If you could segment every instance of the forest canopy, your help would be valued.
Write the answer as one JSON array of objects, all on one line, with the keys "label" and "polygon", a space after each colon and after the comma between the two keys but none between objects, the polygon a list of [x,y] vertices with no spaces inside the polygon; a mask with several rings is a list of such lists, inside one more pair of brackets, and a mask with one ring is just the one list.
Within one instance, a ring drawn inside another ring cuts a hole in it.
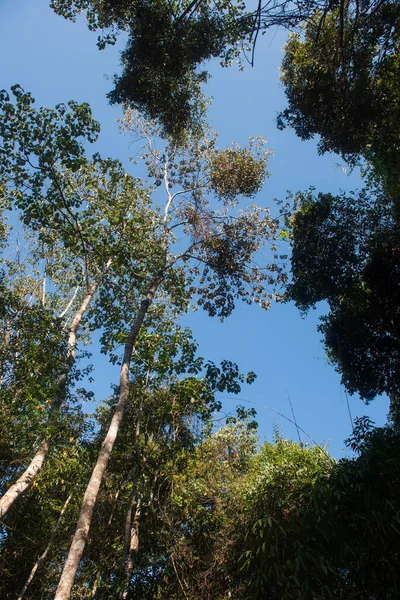
[{"label": "forest canopy", "polygon": [[[253,6],[231,1],[51,0],[52,10],[72,23],[83,15],[101,51],[123,39],[125,46],[107,100],[121,107],[120,130],[136,143],[131,163],[98,153],[101,126],[88,103],[74,100],[45,107],[18,83],[0,92],[0,597],[8,600],[87,599],[255,600],[332,599],[395,600],[399,595],[400,380],[399,97],[399,4],[391,0],[267,2]],[[387,424],[377,427],[368,417],[354,418],[345,458],[333,459],[326,444],[315,442],[298,423],[290,397],[291,419],[299,441],[288,440],[277,427],[271,442],[259,437],[256,409],[242,398],[258,374],[236,363],[240,329],[226,354],[215,360],[202,355],[194,333],[185,320],[189,310],[203,311],[213,324],[236,316],[240,307],[258,309],[258,319],[281,303],[291,303],[303,313],[323,305],[319,327],[328,361],[339,372],[345,393],[357,394],[367,403],[386,395],[391,399]],[[311,189],[289,192],[285,200],[262,202],[258,193],[269,184],[272,150],[256,131],[243,143],[222,144],[208,123],[208,60],[217,59],[225,66],[255,64],[262,33],[278,26],[289,33],[280,72],[287,103],[278,116],[278,128],[290,127],[302,141],[318,136],[318,153],[334,152],[361,176],[358,189],[341,192]],[[100,398],[91,387],[101,353],[120,373]],[[236,409],[226,410],[224,394],[235,397]]]}]

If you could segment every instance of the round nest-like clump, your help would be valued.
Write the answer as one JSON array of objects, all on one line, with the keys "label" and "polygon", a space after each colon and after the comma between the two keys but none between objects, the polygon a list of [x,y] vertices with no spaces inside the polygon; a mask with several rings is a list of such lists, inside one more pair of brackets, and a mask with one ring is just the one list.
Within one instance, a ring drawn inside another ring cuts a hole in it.
[{"label": "round nest-like clump", "polygon": [[210,187],[218,197],[228,200],[232,200],[241,195],[247,197],[253,197],[261,188],[267,175],[266,168],[266,157],[255,157],[248,148],[242,149],[228,148],[228,149],[216,152],[209,162]]}]

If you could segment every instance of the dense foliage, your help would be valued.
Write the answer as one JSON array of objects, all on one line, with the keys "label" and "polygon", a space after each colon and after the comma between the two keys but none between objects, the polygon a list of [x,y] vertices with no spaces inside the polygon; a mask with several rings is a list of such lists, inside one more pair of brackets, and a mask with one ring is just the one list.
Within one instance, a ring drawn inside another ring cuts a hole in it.
[{"label": "dense foliage", "polygon": [[[395,599],[399,597],[400,479],[400,356],[399,122],[399,4],[390,0],[268,2],[251,11],[240,1],[52,0],[51,7],[71,21],[85,11],[90,30],[102,32],[97,43],[103,49],[125,31],[128,39],[109,100],[126,105],[121,128],[143,142],[136,156],[145,169],[142,179],[130,175],[119,161],[87,152],[101,131],[88,105],[73,103],[38,109],[32,96],[17,85],[0,92],[0,596],[8,600],[92,599],[261,600]],[[391,399],[389,426],[376,429],[366,418],[357,420],[348,443],[353,456],[335,462],[324,447],[299,445],[276,434],[274,442],[258,443],[255,411],[242,408],[216,422],[220,393],[238,394],[256,378],[225,357],[219,365],[201,358],[191,332],[177,321],[191,305],[223,320],[232,314],[239,300],[265,308],[286,297],[305,312],[323,300],[329,308],[320,325],[328,355],[348,391],[368,401],[385,392]],[[209,75],[200,69],[206,60],[218,57],[227,66],[245,50],[251,64],[258,33],[275,24],[296,29],[287,44],[281,73],[289,105],[278,117],[279,127],[290,125],[303,140],[319,134],[319,151],[335,151],[353,165],[363,160],[365,188],[352,194],[298,193],[280,208],[286,223],[262,206],[244,204],[265,184],[269,154],[261,137],[250,138],[248,146],[219,149],[217,135],[207,128],[201,85]],[[96,398],[91,391],[90,350],[121,366],[110,398]],[[290,276],[279,247],[285,237],[292,245]]]},{"label": "dense foliage", "polygon": [[251,30],[253,19],[242,2],[228,2],[216,0],[211,3],[200,1],[189,1],[181,3],[172,3],[161,0],[146,2],[142,0],[125,0],[117,2],[81,1],[52,1],[53,10],[67,18],[74,19],[79,12],[86,11],[89,29],[102,31],[98,44],[103,49],[108,43],[114,43],[120,30],[128,32],[129,38],[126,47],[121,56],[122,73],[114,78],[115,87],[108,95],[111,103],[124,103],[143,112],[147,117],[159,120],[165,132],[179,141],[186,130],[193,132],[200,130],[206,106],[200,87],[208,78],[207,71],[197,68],[209,58],[218,57],[229,63],[237,54],[239,45]]},{"label": "dense foliage", "polygon": [[[11,96],[3,91],[0,104],[0,132],[8,151],[1,154],[2,200],[6,209],[14,209],[25,237],[28,258],[21,263],[19,238],[8,232],[4,213],[4,252],[2,258],[2,321],[3,329],[2,430],[16,430],[2,447],[3,483],[0,511],[3,518],[21,509],[53,469],[60,469],[54,457],[65,455],[71,445],[88,461],[76,464],[72,475],[85,490],[77,528],[56,597],[69,597],[75,577],[83,577],[83,550],[96,519],[95,508],[113,451],[119,430],[124,437],[124,422],[131,409],[132,395],[138,400],[131,421],[136,459],[133,471],[129,460],[120,459],[129,468],[120,481],[132,482],[126,493],[130,517],[134,524],[135,505],[156,492],[151,486],[154,478],[168,488],[168,478],[150,468],[172,469],[175,454],[193,447],[192,419],[209,420],[215,391],[240,392],[240,383],[255,376],[241,377],[238,368],[226,359],[219,368],[194,357],[195,347],[188,336],[180,333],[174,319],[186,309],[191,299],[213,316],[228,317],[234,309],[237,298],[267,307],[272,296],[267,287],[271,277],[283,277],[277,265],[254,267],[253,255],[274,240],[278,225],[266,209],[254,206],[239,210],[238,197],[248,180],[245,160],[235,165],[229,200],[215,200],[209,173],[215,154],[216,138],[188,137],[184,145],[165,144],[162,152],[154,152],[151,139],[158,131],[156,125],[128,113],[124,127],[140,129],[146,141],[142,158],[155,185],[148,185],[126,173],[119,161],[87,156],[83,141],[94,141],[99,129],[87,105],[58,106],[55,110],[36,108],[32,96],[15,85]],[[82,346],[96,330],[102,351],[122,366],[119,384],[110,410],[103,414],[94,439],[87,439],[88,424],[76,399],[92,398],[83,387],[74,388],[91,371],[81,366]],[[133,524],[121,558],[125,566],[125,575],[118,578],[118,595],[127,595],[132,571],[130,545],[135,535]],[[246,152],[252,169],[258,164],[264,173],[268,153],[262,140]],[[8,585],[22,589],[26,570],[18,570],[21,580],[15,581],[12,568]],[[12,556],[11,540],[6,523],[4,533],[4,556]],[[164,183],[165,202],[157,207],[155,198],[160,182]],[[49,588],[41,588],[42,597],[54,590],[54,577]],[[158,455],[147,458],[147,444],[153,453],[159,445]],[[180,229],[186,237],[186,245],[176,239]],[[69,500],[68,511],[77,510],[76,501]],[[112,584],[104,581],[95,583],[99,590]],[[50,485],[67,481],[62,473]],[[144,447],[140,450],[142,425],[144,429]],[[65,558],[66,545],[57,548]]]},{"label": "dense foliage", "polygon": [[334,151],[340,154],[352,164],[361,156],[372,162],[377,174],[384,182],[389,192],[398,198],[399,190],[399,149],[400,98],[398,93],[400,77],[399,48],[400,10],[397,2],[367,0],[363,2],[336,3],[326,12],[316,11],[314,18],[308,21],[302,32],[293,34],[287,43],[282,66],[282,79],[289,106],[278,116],[278,126],[282,128],[287,125],[291,126],[303,140],[319,135],[318,147],[320,152]]},{"label": "dense foliage", "polygon": [[327,301],[330,309],[319,328],[323,334],[328,356],[342,376],[342,382],[350,393],[358,392],[366,401],[386,392],[390,396],[392,404],[392,416],[398,420],[399,375],[398,364],[399,350],[399,305],[400,301],[399,256],[399,233],[395,211],[381,190],[367,188],[356,194],[336,196],[321,193],[316,196],[311,193],[298,195],[298,209],[290,220],[292,243],[292,281],[288,287],[288,298],[293,299],[304,312],[321,300]]},{"label": "dense foliage", "polygon": [[257,481],[255,512],[259,517],[253,522],[244,542],[247,548],[241,558],[244,573],[248,575],[252,598],[312,598],[395,598],[398,593],[398,530],[399,508],[397,498],[399,482],[398,435],[390,429],[371,431],[366,421],[360,421],[355,429],[351,444],[360,451],[359,457],[334,464],[317,448],[310,450],[300,449],[296,444],[278,441],[277,445],[262,450],[258,460],[264,469],[264,477]]}]

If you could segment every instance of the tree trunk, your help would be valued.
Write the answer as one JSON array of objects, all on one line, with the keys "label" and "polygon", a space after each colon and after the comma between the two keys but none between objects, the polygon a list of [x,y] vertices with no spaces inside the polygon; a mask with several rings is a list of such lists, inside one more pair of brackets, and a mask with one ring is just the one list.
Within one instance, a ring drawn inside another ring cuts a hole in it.
[{"label": "tree trunk", "polygon": [[[138,536],[143,495],[144,482],[142,480],[136,501],[136,488],[133,492],[126,516],[125,524],[124,547],[123,559],[122,561],[124,577],[124,589],[120,592],[119,597],[120,600],[126,600],[128,594],[130,577],[133,569],[133,563],[132,552],[137,551],[139,543],[139,538]],[[136,507],[134,517],[132,520],[133,509],[136,502]]]},{"label": "tree trunk", "polygon": [[[51,421],[60,408],[65,396],[65,391],[68,374],[72,367],[75,359],[77,333],[83,316],[97,288],[97,284],[93,284],[89,289],[73,319],[69,330],[68,339],[68,347],[64,372],[60,377],[57,384],[57,391],[54,396],[49,411],[49,421]],[[28,490],[41,470],[50,448],[50,440],[46,439],[41,442],[35,455],[28,466],[18,479],[7,491],[0,499],[0,518],[3,518],[12,505],[22,494]],[[109,259],[105,271],[111,263]]]},{"label": "tree trunk", "polygon": [[398,392],[393,392],[393,391],[389,393],[389,398],[390,402],[389,407],[389,413],[388,415],[393,424],[396,428],[400,428],[400,396]]},{"label": "tree trunk", "polygon": [[69,600],[79,564],[81,559],[88,536],[94,509],[100,487],[125,411],[129,396],[129,370],[133,349],[142,324],[156,292],[164,277],[164,273],[160,272],[150,285],[145,298],[141,303],[139,311],[134,324],[129,333],[125,346],[123,360],[120,373],[119,399],[107,433],[102,445],[96,464],[85,492],[76,529],[56,593],[55,600]]},{"label": "tree trunk", "polygon": [[[124,556],[123,559],[124,568],[125,588],[121,592],[119,596],[120,600],[127,600],[129,592],[129,584],[134,566],[133,553],[138,551],[139,547],[139,531],[140,521],[143,499],[143,480],[136,505],[135,515],[132,522],[133,507],[136,500],[136,491],[133,493],[130,505],[128,509],[125,524]],[[155,475],[151,486],[149,498],[147,505],[147,509],[149,510],[153,503],[156,484],[158,477],[159,476]]]},{"label": "tree trunk", "polygon": [[7,491],[0,500],[0,518],[3,518],[9,509],[17,499],[20,496],[29,488],[41,470],[44,462],[49,450],[49,444],[47,440],[43,440],[40,445],[35,455],[29,465],[18,479]]},{"label": "tree trunk", "polygon": [[37,570],[41,564],[45,559],[50,549],[54,539],[56,533],[61,523],[63,517],[70,501],[72,497],[72,492],[68,497],[64,504],[52,533],[50,539],[46,548],[40,556],[34,565],[26,582],[17,599],[18,600],[23,600],[25,594],[35,575]]},{"label": "tree trunk", "polygon": [[[141,470],[141,458],[140,439],[141,421],[143,405],[141,400],[139,407],[135,431],[136,467],[135,469],[137,474],[134,483],[130,501],[125,520],[124,545],[123,555],[121,563],[121,570],[124,582],[124,586],[119,595],[119,600],[126,600],[128,592],[130,576],[133,568],[133,564],[131,550],[131,544],[133,528],[132,527],[132,517],[134,505],[136,504],[134,523],[137,524],[136,529],[138,535],[138,530],[144,486],[144,481],[142,477],[138,491],[138,482],[140,478]],[[148,367],[146,378],[146,383],[145,387],[146,393],[148,388],[148,378],[150,374],[150,367]]]}]

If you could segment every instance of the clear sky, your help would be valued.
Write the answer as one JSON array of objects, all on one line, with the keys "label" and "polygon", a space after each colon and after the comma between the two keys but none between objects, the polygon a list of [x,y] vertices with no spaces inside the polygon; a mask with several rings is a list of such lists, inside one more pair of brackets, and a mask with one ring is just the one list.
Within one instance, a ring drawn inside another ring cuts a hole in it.
[{"label": "clear sky", "polygon": [[[222,324],[199,311],[185,318],[200,346],[199,354],[217,362],[225,358],[237,362],[243,372],[253,370],[259,375],[254,385],[244,387],[240,399],[222,396],[226,411],[240,404],[257,408],[261,438],[271,439],[273,425],[277,423],[285,436],[297,439],[296,430],[290,423],[262,405],[266,405],[291,418],[290,396],[298,423],[319,443],[329,442],[330,453],[340,458],[345,452],[343,441],[352,432],[345,395],[338,376],[327,362],[317,329],[319,311],[313,311],[304,320],[292,305],[273,305],[268,313],[256,306],[239,305],[233,315]],[[32,93],[40,105],[49,106],[72,99],[91,103],[94,116],[102,124],[102,133],[95,149],[103,155],[121,159],[133,175],[135,167],[127,161],[132,152],[128,138],[119,135],[116,119],[121,116],[120,108],[108,106],[106,94],[112,87],[111,78],[118,68],[120,46],[100,52],[96,46],[97,35],[87,31],[85,18],[70,23],[55,15],[48,5],[50,0],[0,0],[0,88],[8,88],[16,82]],[[317,156],[315,141],[302,142],[290,131],[278,132],[275,123],[276,114],[285,107],[285,98],[279,80],[279,68],[285,36],[281,31],[273,31],[259,38],[255,67],[241,72],[235,67],[223,70],[217,62],[209,67],[213,77],[206,90],[214,99],[210,112],[212,126],[219,131],[221,145],[229,145],[233,141],[244,144],[251,134],[266,137],[274,154],[269,163],[270,178],[255,201],[262,205],[272,205],[274,197],[284,198],[287,190],[297,191],[313,186],[319,191],[336,193],[341,189],[355,189],[360,184],[357,174],[346,175],[338,157],[334,155]],[[355,396],[349,398],[352,416],[367,414],[378,424],[383,424],[388,407],[388,400],[379,398],[367,406]],[[103,398],[109,394],[109,385],[118,381],[118,368],[102,364],[96,372],[94,388],[98,397]]]}]

